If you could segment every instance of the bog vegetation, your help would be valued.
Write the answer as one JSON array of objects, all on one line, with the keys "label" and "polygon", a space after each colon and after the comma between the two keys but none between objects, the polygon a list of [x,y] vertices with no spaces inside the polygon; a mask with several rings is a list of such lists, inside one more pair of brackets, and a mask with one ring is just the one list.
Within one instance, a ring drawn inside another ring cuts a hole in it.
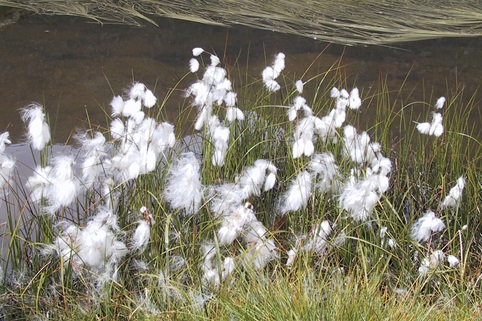
[{"label": "bog vegetation", "polygon": [[[73,146],[55,154],[47,116],[39,103],[26,106],[21,112],[36,166],[22,179],[16,158],[8,152],[9,132],[0,135],[1,184],[7,221],[1,223],[4,243],[0,268],[0,310],[7,319],[39,318],[127,319],[232,320],[353,319],[462,319],[480,315],[481,283],[481,256],[480,223],[482,146],[469,122],[477,102],[463,91],[438,93],[424,102],[406,102],[391,93],[384,82],[377,89],[348,88],[337,72],[337,66],[310,79],[288,79],[284,74],[286,55],[277,53],[258,77],[239,79],[233,87],[234,68],[228,73],[220,58],[196,47],[188,66],[197,79],[187,88],[181,88],[186,100],[174,125],[161,119],[173,90],[161,102],[146,85],[137,81],[111,100],[105,110],[107,122],[75,131]],[[369,106],[377,109],[373,127],[360,128],[359,115]],[[409,108],[415,104],[422,106],[422,119],[416,118]],[[315,88],[314,95],[304,96],[304,86]]]}]

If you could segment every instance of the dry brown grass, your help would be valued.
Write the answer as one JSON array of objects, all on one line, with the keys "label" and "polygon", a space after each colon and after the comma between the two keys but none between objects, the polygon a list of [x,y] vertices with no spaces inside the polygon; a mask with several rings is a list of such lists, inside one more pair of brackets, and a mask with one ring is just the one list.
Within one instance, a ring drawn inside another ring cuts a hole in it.
[{"label": "dry brown grass", "polygon": [[408,0],[388,0],[384,1],[370,0],[363,1],[351,0],[332,1],[322,0],[305,0],[301,1],[283,0],[260,1],[256,0],[214,0],[210,1],[198,0],[172,1],[148,0],[131,1],[117,0],[79,0],[75,1],[59,0],[38,0],[34,1],[16,0],[0,0],[0,6],[7,6],[19,8],[42,14],[69,15],[83,17],[107,23],[121,23],[138,25],[145,21],[155,24],[153,17],[165,17],[202,23],[229,26],[240,25],[309,37],[331,42],[351,45],[360,44],[387,44],[442,37],[473,37],[482,35],[482,9],[478,0],[453,1],[449,0],[412,1]]},{"label": "dry brown grass", "polygon": [[16,0],[0,0],[0,6],[8,6],[24,9],[40,14],[68,15],[84,17],[105,23],[118,23],[139,25],[144,22],[155,23],[153,17],[165,17],[202,23],[229,26],[239,25],[314,38],[325,41],[348,45],[365,44],[388,44],[444,37],[471,37],[482,36],[482,8],[478,0],[425,0],[421,1],[401,0],[367,0],[363,1],[347,0],[336,1],[324,0],[264,0],[215,0],[211,1],[199,0],[171,1],[149,0],[128,1],[124,0],[80,0],[76,1],[58,0],[38,0],[34,1]]}]

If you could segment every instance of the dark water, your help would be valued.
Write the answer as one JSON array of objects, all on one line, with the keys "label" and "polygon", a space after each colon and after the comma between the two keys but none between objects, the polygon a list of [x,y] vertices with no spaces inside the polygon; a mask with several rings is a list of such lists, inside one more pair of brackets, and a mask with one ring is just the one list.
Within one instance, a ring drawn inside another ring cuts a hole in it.
[{"label": "dark water", "polygon": [[[299,76],[323,49],[327,49],[312,69],[316,71],[324,71],[343,54],[344,72],[348,78],[348,85],[356,84],[362,92],[376,84],[381,76],[386,77],[390,88],[397,89],[404,81],[408,91],[415,87],[438,96],[445,95],[448,86],[454,88],[456,83],[470,94],[480,85],[482,76],[482,38],[462,39],[444,39],[405,44],[394,47],[346,47],[326,44],[309,39],[250,29],[228,29],[166,19],[158,20],[159,26],[147,25],[142,28],[118,25],[102,25],[80,18],[31,16],[27,15],[21,17],[16,23],[0,29],[0,131],[10,131],[14,143],[22,140],[23,126],[19,118],[18,109],[34,101],[44,104],[54,126],[56,142],[64,142],[75,127],[86,126],[86,109],[93,123],[105,124],[105,115],[99,105],[107,108],[113,94],[120,94],[133,80],[142,81],[161,99],[187,72],[192,47],[199,46],[226,58],[228,62],[239,61],[243,69],[249,60],[249,72],[256,78],[274,53],[281,51],[286,54],[286,73]],[[174,117],[182,93],[180,89],[167,106],[168,118]],[[185,88],[195,78],[191,74],[178,88]]]}]

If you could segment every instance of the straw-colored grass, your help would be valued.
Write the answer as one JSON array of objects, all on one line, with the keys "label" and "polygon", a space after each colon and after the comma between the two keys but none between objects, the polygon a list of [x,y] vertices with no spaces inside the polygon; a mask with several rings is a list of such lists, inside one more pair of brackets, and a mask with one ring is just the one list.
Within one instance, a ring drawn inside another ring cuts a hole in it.
[{"label": "straw-colored grass", "polygon": [[388,44],[445,37],[476,37],[482,35],[482,8],[479,1],[473,0],[452,1],[448,0],[417,1],[401,0],[393,0],[379,1],[375,0],[359,1],[350,0],[334,1],[310,0],[292,1],[288,0],[266,1],[247,0],[243,1],[231,0],[216,0],[208,2],[199,0],[173,1],[146,0],[132,1],[108,0],[86,0],[70,1],[62,0],[44,1],[0,0],[0,6],[16,7],[40,14],[67,15],[84,17],[102,22],[140,25],[144,21],[155,24],[154,17],[165,17],[207,24],[229,26],[243,26],[303,36],[330,42],[350,45],[363,44]]}]

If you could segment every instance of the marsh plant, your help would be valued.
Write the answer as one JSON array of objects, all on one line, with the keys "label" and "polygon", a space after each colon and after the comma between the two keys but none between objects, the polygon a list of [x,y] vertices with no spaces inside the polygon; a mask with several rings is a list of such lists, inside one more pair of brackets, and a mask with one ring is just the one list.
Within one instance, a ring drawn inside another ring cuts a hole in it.
[{"label": "marsh plant", "polygon": [[[399,102],[390,105],[383,88],[366,99],[366,104],[378,104],[377,125],[367,130],[355,125],[365,104],[359,88],[345,88],[328,78],[329,70],[323,76],[324,82],[317,84],[316,104],[311,106],[303,88],[316,82],[317,78],[289,80],[283,76],[286,56],[280,52],[260,74],[262,79],[236,89],[219,57],[196,47],[188,67],[197,80],[183,90],[188,106],[180,113],[193,111],[196,115],[190,134],[183,132],[191,118],[182,116],[175,126],[159,119],[163,109],[153,92],[140,82],[135,82],[122,94],[111,98],[108,127],[96,126],[75,132],[73,146],[55,154],[45,111],[40,104],[31,104],[20,111],[36,163],[23,184],[15,157],[8,153],[9,132],[0,135],[1,184],[7,221],[1,225],[9,243],[0,265],[0,288],[4,314],[9,318],[63,316],[115,318],[244,319],[271,319],[265,314],[277,308],[272,320],[330,314],[340,310],[349,289],[361,288],[354,295],[367,304],[391,306],[394,314],[404,315],[401,307],[408,302],[414,309],[430,301],[444,313],[457,311],[457,304],[473,303],[479,299],[480,228],[472,218],[480,214],[480,145],[461,141],[472,136],[462,117],[444,131],[444,109],[462,109],[469,113],[472,105],[462,106],[459,94],[436,99],[432,119],[426,122],[406,116],[405,106],[397,112]],[[252,297],[272,299],[256,312],[251,303]],[[389,125],[399,121],[402,138],[395,142]],[[470,152],[477,156],[466,162],[463,155]],[[295,295],[299,303],[289,308],[282,303],[293,304]],[[358,312],[369,317],[369,310]],[[432,108],[426,108],[425,118]]]}]

